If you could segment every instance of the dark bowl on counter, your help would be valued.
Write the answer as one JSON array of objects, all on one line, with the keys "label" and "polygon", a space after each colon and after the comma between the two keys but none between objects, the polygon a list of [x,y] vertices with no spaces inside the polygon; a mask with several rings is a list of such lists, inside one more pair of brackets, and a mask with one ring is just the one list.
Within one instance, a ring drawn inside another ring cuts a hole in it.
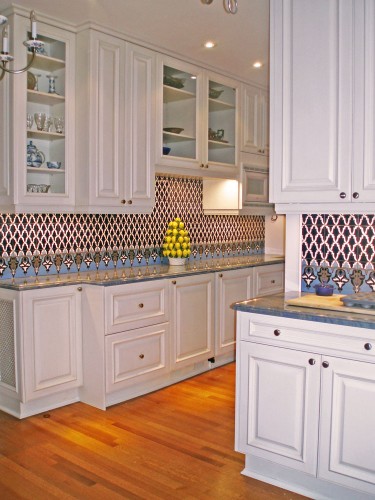
[{"label": "dark bowl on counter", "polygon": [[319,284],[314,286],[316,293],[316,295],[323,296],[329,296],[333,295],[333,291],[334,289],[333,285],[327,284]]}]

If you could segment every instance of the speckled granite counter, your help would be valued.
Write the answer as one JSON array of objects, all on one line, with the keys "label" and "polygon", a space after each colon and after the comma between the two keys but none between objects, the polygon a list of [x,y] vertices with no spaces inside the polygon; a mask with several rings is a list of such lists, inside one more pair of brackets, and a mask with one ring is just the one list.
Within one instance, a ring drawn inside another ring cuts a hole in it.
[{"label": "speckled granite counter", "polygon": [[285,257],[276,255],[263,255],[265,254],[240,257],[234,257],[222,259],[210,259],[193,261],[183,266],[153,265],[123,268],[119,269],[103,270],[52,275],[10,279],[0,281],[0,288],[4,288],[16,290],[25,290],[39,288],[81,284],[87,284],[105,286],[112,286],[127,283],[145,280],[150,280],[213,272],[248,267],[262,266],[283,263]]},{"label": "speckled granite counter", "polygon": [[287,292],[289,293],[277,294],[235,303],[231,306],[234,310],[280,317],[284,317],[317,322],[351,326],[352,327],[366,328],[375,329],[375,316],[366,314],[364,309],[364,314],[351,313],[349,308],[343,307],[343,311],[331,311],[326,309],[310,308],[289,305],[285,303],[285,300],[299,297],[303,294],[296,292]]}]

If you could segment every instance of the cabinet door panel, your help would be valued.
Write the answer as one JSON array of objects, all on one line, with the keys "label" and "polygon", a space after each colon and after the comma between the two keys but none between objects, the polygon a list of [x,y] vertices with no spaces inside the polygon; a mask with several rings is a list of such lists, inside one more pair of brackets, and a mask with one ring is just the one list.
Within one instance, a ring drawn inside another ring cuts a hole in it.
[{"label": "cabinet door panel", "polygon": [[354,74],[355,80],[354,96],[355,112],[354,156],[353,163],[355,170],[353,177],[353,192],[358,192],[360,196],[354,201],[363,202],[373,202],[375,186],[375,6],[373,0],[366,0],[362,2],[355,2],[356,22],[355,41],[356,45],[355,60],[355,70]]},{"label": "cabinet door panel", "polygon": [[341,201],[340,192],[350,196],[352,120],[352,59],[353,55],[352,38],[352,1],[300,0],[276,0],[273,4],[275,17],[280,24],[272,28],[273,37],[271,44],[273,57],[271,75],[273,83],[272,123],[274,140],[272,146],[271,167],[273,182],[272,202],[316,202],[319,195],[319,202]]},{"label": "cabinet door panel", "polygon": [[185,278],[176,279],[176,283],[173,287],[173,306],[174,322],[173,320],[174,331],[172,353],[172,361],[176,368],[193,364],[197,362],[206,360],[213,356],[214,351],[213,334],[213,309],[214,305],[213,298],[213,290],[214,276],[202,275]]},{"label": "cabinet door panel", "polygon": [[[329,363],[329,367],[322,370],[321,434],[320,441],[319,476],[331,481],[338,481],[349,486],[358,487],[367,489],[363,482],[375,484],[375,464],[374,453],[375,431],[374,423],[375,407],[375,374],[374,365],[367,363],[324,357]],[[375,492],[372,485],[370,491]]]},{"label": "cabinet door panel", "polygon": [[25,387],[25,399],[29,400],[54,393],[58,391],[80,386],[82,382],[82,346],[80,306],[80,295],[76,292],[76,288],[62,287],[63,288],[46,289],[35,292],[25,292],[23,296],[23,338],[25,375],[24,379]]},{"label": "cabinet door panel", "polygon": [[216,343],[215,350],[216,355],[226,352],[230,352],[234,350],[236,334],[235,311],[230,308],[230,305],[238,301],[252,298],[252,270],[240,270],[228,271],[217,275],[218,284],[216,288],[218,296],[216,317],[217,321]]},{"label": "cabinet door panel", "polygon": [[254,344],[241,341],[239,402],[237,404],[237,422],[239,422],[238,451],[255,455],[315,476],[317,463],[316,448],[318,431],[320,377],[320,362],[309,365],[309,359],[315,356],[308,353]]},{"label": "cabinet door panel", "polygon": [[138,206],[149,206],[154,197],[154,133],[155,111],[155,61],[156,57],[154,53],[143,48],[127,44],[127,71],[132,76],[126,90],[126,97],[127,109],[130,115],[126,123],[129,128],[126,132],[128,167],[127,177],[125,181],[127,200]]},{"label": "cabinet door panel", "polygon": [[90,150],[91,157],[90,168],[95,168],[95,176],[90,176],[92,184],[91,191],[92,205],[119,205],[121,193],[123,163],[124,159],[122,150],[123,138],[118,137],[122,126],[124,96],[121,82],[123,77],[121,70],[121,61],[125,59],[124,48],[122,42],[115,44],[112,37],[102,34],[96,35],[95,48],[92,52],[93,77],[92,82],[95,97],[92,100],[92,113],[93,123],[89,126],[96,130]]}]

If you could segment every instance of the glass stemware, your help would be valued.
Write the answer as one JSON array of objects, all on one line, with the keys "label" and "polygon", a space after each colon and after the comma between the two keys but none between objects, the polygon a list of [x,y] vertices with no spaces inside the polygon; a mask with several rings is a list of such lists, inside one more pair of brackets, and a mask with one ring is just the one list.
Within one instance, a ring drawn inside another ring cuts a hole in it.
[{"label": "glass stemware", "polygon": [[46,114],[45,113],[37,112],[39,113],[34,113],[34,117],[37,128],[40,131],[42,131],[44,127],[46,118]]},{"label": "glass stemware", "polygon": [[34,118],[32,114],[27,114],[27,119],[26,121],[27,129],[31,129],[34,121]]},{"label": "glass stemware", "polygon": [[54,122],[55,128],[57,133],[61,133],[61,135],[64,131],[64,117],[60,116],[54,118]]}]

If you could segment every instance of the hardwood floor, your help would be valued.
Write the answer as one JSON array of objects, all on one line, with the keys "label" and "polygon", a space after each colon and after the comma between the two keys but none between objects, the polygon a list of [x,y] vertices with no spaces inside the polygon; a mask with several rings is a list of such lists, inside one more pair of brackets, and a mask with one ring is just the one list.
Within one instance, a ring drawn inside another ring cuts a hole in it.
[{"label": "hardwood floor", "polygon": [[81,403],[77,403],[20,421],[0,411],[0,498],[4,500],[21,498],[37,500],[42,499],[175,499],[302,499],[303,497],[240,475],[244,462],[244,456],[234,452],[234,389],[235,367],[233,363],[159,391],[112,407],[104,412]]}]

